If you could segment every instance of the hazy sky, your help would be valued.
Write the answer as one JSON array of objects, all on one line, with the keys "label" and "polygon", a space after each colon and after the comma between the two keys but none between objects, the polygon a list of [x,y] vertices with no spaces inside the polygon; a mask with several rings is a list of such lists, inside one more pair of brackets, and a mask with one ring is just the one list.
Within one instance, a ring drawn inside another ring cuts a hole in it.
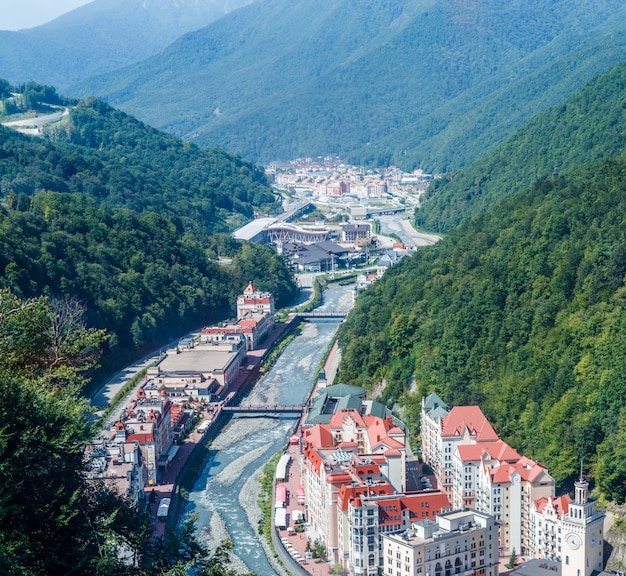
[{"label": "hazy sky", "polygon": [[0,30],[15,30],[33,27],[47,22],[77,7],[92,1],[93,0],[0,0]]}]

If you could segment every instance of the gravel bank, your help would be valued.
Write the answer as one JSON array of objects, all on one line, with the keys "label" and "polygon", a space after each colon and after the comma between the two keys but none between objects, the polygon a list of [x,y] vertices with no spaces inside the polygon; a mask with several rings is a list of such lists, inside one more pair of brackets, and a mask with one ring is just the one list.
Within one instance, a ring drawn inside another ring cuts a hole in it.
[{"label": "gravel bank", "polygon": [[[206,529],[201,532],[200,537],[201,542],[206,545],[212,554],[222,542],[228,538],[231,538],[224,520],[217,511],[212,514],[208,532]],[[237,574],[247,574],[251,571],[239,557],[231,551],[229,568],[234,569]]]},{"label": "gravel bank", "polygon": [[227,466],[214,477],[213,481],[230,487],[242,474],[245,468],[252,462],[261,456],[271,448],[272,444],[271,442],[263,446],[249,452],[238,458]]}]

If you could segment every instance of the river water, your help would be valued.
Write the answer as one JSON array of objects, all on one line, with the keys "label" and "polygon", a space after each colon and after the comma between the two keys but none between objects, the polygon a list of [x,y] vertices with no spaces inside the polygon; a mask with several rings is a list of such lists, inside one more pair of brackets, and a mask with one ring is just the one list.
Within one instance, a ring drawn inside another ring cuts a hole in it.
[{"label": "river water", "polygon": [[[277,570],[268,562],[258,531],[260,515],[257,504],[259,489],[258,479],[266,462],[284,446],[295,423],[294,417],[238,417],[231,420],[212,443],[208,460],[202,473],[189,495],[186,511],[198,514],[197,525],[200,537],[212,550],[227,536],[234,542],[233,566],[239,573],[250,572],[261,576],[277,574]],[[320,320],[303,324],[302,332],[285,349],[272,368],[256,385],[244,402],[253,405],[293,405],[305,403],[312,388],[316,371],[338,327],[338,321]],[[331,287],[323,293],[323,303],[317,310],[348,311],[352,305],[351,287]]]}]

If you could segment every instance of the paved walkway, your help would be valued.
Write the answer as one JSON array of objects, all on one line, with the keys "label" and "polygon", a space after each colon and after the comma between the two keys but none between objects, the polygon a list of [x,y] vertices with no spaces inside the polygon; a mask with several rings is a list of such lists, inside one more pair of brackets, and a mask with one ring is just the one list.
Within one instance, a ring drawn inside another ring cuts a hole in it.
[{"label": "paved walkway", "polygon": [[[329,574],[332,565],[327,562],[318,562],[317,559],[307,558],[307,542],[312,550],[317,535],[304,523],[305,532],[293,532],[287,529],[275,529],[287,554],[292,556],[301,566],[308,573],[316,576]],[[298,488],[303,487],[301,471],[301,454],[300,445],[290,445],[285,452],[291,456],[291,460],[287,470],[288,477],[284,480],[288,490],[287,507],[288,526],[293,530],[295,526],[294,517],[294,511],[300,511],[304,514],[304,504],[299,504],[297,498]],[[324,369],[327,375],[327,385],[332,386],[340,355],[336,342],[331,349],[324,365]],[[296,433],[299,433],[307,416],[306,410],[302,416]],[[312,392],[311,397],[316,396],[318,389],[316,385]]]},{"label": "paved walkway", "polygon": [[[202,439],[203,435],[194,430],[188,435],[180,446],[178,452],[166,471],[159,476],[158,485],[146,487],[144,491],[148,497],[152,491],[156,497],[150,508],[151,517],[154,523],[153,537],[163,537],[165,530],[166,522],[157,521],[157,512],[159,503],[164,498],[172,498],[176,483],[184,466]],[[237,377],[224,392],[227,396],[209,405],[202,413],[199,422],[210,418],[214,423],[221,413],[223,405],[229,403],[258,376],[260,365],[265,354],[282,335],[288,327],[288,323],[277,323],[275,328],[262,344],[260,349],[248,352],[248,358],[246,364],[240,371]],[[207,434],[212,430],[209,426]]]}]

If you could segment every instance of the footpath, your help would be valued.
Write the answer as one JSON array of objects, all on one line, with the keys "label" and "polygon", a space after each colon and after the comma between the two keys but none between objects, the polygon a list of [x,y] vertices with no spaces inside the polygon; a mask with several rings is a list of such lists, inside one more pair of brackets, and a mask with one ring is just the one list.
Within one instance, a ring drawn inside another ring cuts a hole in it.
[{"label": "footpath", "polygon": [[[311,558],[311,553],[316,535],[306,529],[306,522],[304,532],[297,532],[291,527],[281,528],[273,527],[275,534],[274,545],[283,562],[291,574],[318,576],[329,574],[331,567],[328,562]],[[286,492],[287,496],[286,509],[287,518],[292,519],[304,513],[302,501],[298,499],[298,493],[303,491],[303,487],[300,464],[301,450],[300,445],[290,443],[284,453],[291,456],[287,476],[282,484],[286,485]],[[341,356],[337,341],[335,341],[325,361],[323,368],[326,375],[327,386],[333,385]],[[305,410],[295,431],[297,435],[307,418],[307,411]],[[310,399],[317,394],[318,388],[316,384],[311,393]]]},{"label": "footpath", "polygon": [[[180,482],[189,474],[199,450],[207,441],[218,433],[224,420],[223,408],[239,399],[258,378],[262,362],[271,353],[278,341],[292,330],[295,317],[291,317],[286,323],[278,323],[258,349],[248,352],[246,366],[242,367],[234,381],[229,384],[226,395],[209,404],[200,415],[200,422],[207,420],[212,421],[204,433],[198,432],[196,427],[189,433],[181,444],[167,471],[161,474],[158,484],[144,488],[149,505],[151,517],[154,523],[153,538],[163,537],[167,526],[174,527],[184,507],[184,500],[180,493]],[[158,504],[165,498],[169,498],[171,502],[167,522],[157,520]]]}]

